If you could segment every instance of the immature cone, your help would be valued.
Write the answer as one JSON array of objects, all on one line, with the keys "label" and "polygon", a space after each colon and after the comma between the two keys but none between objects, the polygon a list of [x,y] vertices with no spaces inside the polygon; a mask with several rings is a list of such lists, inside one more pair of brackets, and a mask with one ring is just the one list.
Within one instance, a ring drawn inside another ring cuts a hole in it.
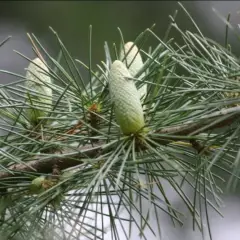
[{"label": "immature cone", "polygon": [[43,182],[44,182],[45,178],[44,176],[40,176],[34,179],[33,180],[31,183],[30,188],[30,192],[33,193],[41,193],[43,190],[44,192],[44,190],[42,186]]},{"label": "immature cone", "polygon": [[[133,42],[129,42],[124,45],[124,49],[121,50],[120,55],[120,60],[127,66],[130,73],[134,78],[136,75],[143,66],[143,61],[138,48],[137,47]],[[141,98],[145,96],[147,93],[147,85],[145,84],[138,90]],[[146,75],[143,72],[141,76],[139,76],[140,79],[144,77]],[[126,53],[126,57],[125,60],[123,60],[125,56]],[[130,48],[132,50],[129,52]]]},{"label": "immature cone", "polygon": [[[32,93],[29,91],[27,96],[28,102],[32,105],[36,107],[40,107],[46,109],[47,109],[51,108],[52,100],[52,90],[46,85],[51,82],[51,78],[47,75],[49,72],[48,68],[45,65],[39,58],[35,58],[29,65],[26,73],[26,77],[25,86],[29,89],[33,90],[37,93]],[[30,109],[29,113],[32,120],[36,120],[38,117],[45,116],[46,112],[42,110]],[[37,95],[38,92],[41,95]]]},{"label": "immature cone", "polygon": [[117,60],[113,62],[113,63],[110,69],[109,80],[109,85],[110,95],[112,100],[114,104],[116,118],[117,122],[120,126],[123,133],[127,135],[138,132],[142,128],[144,127],[144,121],[143,110],[140,99],[139,94],[133,80],[127,79],[132,77],[125,65],[121,61]]}]

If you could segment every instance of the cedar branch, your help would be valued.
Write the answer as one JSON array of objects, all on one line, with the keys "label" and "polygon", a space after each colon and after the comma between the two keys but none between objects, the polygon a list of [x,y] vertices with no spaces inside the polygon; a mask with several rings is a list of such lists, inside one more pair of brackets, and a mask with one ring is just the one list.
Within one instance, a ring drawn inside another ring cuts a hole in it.
[{"label": "cedar branch", "polygon": [[[93,158],[98,156],[102,149],[102,143],[97,143],[94,147],[90,144],[80,148],[78,153],[70,154],[66,156],[66,151],[61,157],[61,153],[57,158],[56,156],[43,159],[37,159],[30,161],[25,164],[14,164],[7,169],[10,171],[4,172],[0,172],[0,179],[13,177],[17,174],[23,172],[32,172],[34,168],[36,172],[41,173],[51,173],[54,165],[58,166],[60,170],[66,169],[70,167],[76,166],[82,164],[81,158],[86,157]],[[223,127],[227,126],[238,120],[240,116],[240,107],[233,107],[228,109],[224,109],[204,117],[203,120],[197,123],[187,123],[177,126],[171,127],[167,127],[156,132],[157,133],[169,134],[169,136],[163,136],[158,140],[162,144],[167,144],[173,141],[178,141],[175,135],[172,139],[170,134],[176,134],[182,137],[178,139],[183,140],[182,136],[195,135],[208,130],[212,130]],[[218,121],[213,121],[218,118],[216,117],[220,117]],[[157,139],[154,140],[158,141]]]}]

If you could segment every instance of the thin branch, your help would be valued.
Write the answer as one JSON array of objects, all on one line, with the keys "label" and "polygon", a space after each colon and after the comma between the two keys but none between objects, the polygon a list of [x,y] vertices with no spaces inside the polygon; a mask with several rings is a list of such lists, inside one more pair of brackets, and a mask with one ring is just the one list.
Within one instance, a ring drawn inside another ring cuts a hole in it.
[{"label": "thin branch", "polygon": [[[239,120],[240,114],[240,107],[238,106],[239,107],[234,107],[226,109],[221,110],[203,117],[201,122],[196,123],[192,122],[188,122],[180,125],[178,126],[171,127],[167,127],[157,132],[160,133],[175,134],[182,135],[195,135],[201,132],[196,131],[204,127],[204,131],[211,130],[219,128],[230,125],[231,124],[237,120]],[[217,121],[216,121],[218,116],[218,118],[221,116],[227,116],[221,120]]]},{"label": "thin branch", "polygon": [[[78,153],[71,154],[70,152],[64,152],[57,157],[56,156],[43,159],[37,159],[30,161],[26,164],[15,164],[8,168],[9,172],[0,172],[0,179],[6,178],[10,178],[16,176],[16,174],[24,172],[32,172],[34,168],[36,172],[41,173],[51,173],[55,164],[58,166],[60,170],[79,165],[83,163],[80,159],[88,157],[93,158],[97,157],[102,150],[103,143],[97,143],[94,147],[90,144],[80,148]],[[180,136],[178,140],[175,135],[173,139],[171,136],[161,136],[160,143],[165,145],[173,141],[183,140],[182,136],[195,135],[205,131],[223,127],[227,126],[239,119],[240,115],[240,107],[235,107],[226,109],[216,112],[205,117],[203,122],[195,123],[186,123],[179,126],[168,127],[156,132],[159,133],[176,134]],[[215,121],[217,116],[225,116],[225,118],[221,120],[213,122],[214,119]],[[211,124],[209,123],[214,122]]]},{"label": "thin branch", "polygon": [[52,172],[54,166],[57,165],[60,170],[67,169],[67,168],[79,165],[83,163],[83,162],[79,159],[88,157],[91,158],[96,157],[101,151],[102,144],[98,143],[99,144],[94,147],[90,144],[83,147],[79,150],[79,152],[72,154],[68,154],[69,152],[70,151],[62,153],[63,157],[59,156],[50,157],[43,159],[37,159],[30,161],[26,164],[14,164],[8,168],[9,172],[0,172],[0,179],[3,178],[8,178],[16,176],[16,174],[23,172],[32,172],[34,168],[36,172],[43,173],[48,173]]}]

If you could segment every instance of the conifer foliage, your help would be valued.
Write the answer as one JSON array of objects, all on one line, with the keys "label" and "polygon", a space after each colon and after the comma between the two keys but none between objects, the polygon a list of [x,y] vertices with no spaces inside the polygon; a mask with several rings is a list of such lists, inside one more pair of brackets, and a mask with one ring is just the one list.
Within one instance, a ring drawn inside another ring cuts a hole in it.
[{"label": "conifer foliage", "polygon": [[[161,235],[161,213],[167,214],[174,224],[184,225],[184,214],[188,211],[192,217],[193,229],[203,230],[203,225],[207,225],[210,238],[214,239],[211,233],[211,222],[208,212],[211,207],[220,213],[222,189],[218,186],[221,181],[228,181],[228,186],[236,186],[239,177],[235,167],[239,165],[239,121],[240,113],[239,100],[240,84],[238,77],[240,67],[238,58],[232,54],[228,45],[222,46],[203,35],[185,8],[180,3],[181,9],[195,26],[195,32],[182,30],[177,23],[176,13],[170,17],[171,21],[165,37],[161,40],[154,32],[154,26],[143,31],[135,40],[129,39],[125,42],[122,32],[118,29],[120,37],[120,48],[106,42],[104,46],[106,60],[97,66],[92,66],[90,53],[88,65],[72,57],[54,29],[50,28],[57,40],[59,48],[59,55],[56,59],[50,55],[34,34],[28,35],[37,58],[32,60],[18,53],[29,62],[25,76],[1,70],[16,77],[15,82],[0,86],[0,129],[4,132],[0,138],[0,229],[1,239],[29,240],[62,239],[105,239],[105,234],[110,232],[111,239],[147,239],[145,232],[150,231],[158,240]],[[181,212],[175,207],[166,191],[169,188],[176,192],[186,206],[187,211]],[[171,36],[172,31],[177,32],[183,43],[179,45]],[[84,80],[79,70],[83,66],[88,72],[88,78]],[[147,45],[149,38],[155,39],[156,45],[152,46]],[[138,237],[132,236],[132,228],[138,229]],[[90,50],[91,54],[91,35],[92,29],[90,26]],[[185,191],[186,187],[191,189],[191,194]]]}]

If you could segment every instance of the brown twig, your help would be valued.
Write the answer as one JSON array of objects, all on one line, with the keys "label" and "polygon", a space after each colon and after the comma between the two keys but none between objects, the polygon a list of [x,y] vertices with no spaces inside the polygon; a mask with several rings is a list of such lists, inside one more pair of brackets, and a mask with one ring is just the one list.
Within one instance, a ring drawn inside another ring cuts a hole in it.
[{"label": "brown twig", "polygon": [[[213,130],[215,129],[224,127],[229,125],[238,120],[239,120],[240,116],[240,107],[234,107],[229,109],[229,111],[226,111],[222,110],[215,113],[207,116],[197,123],[195,123],[191,122],[172,127],[167,127],[158,131],[158,133],[176,134],[181,135],[196,135],[198,132],[196,132],[204,127],[204,131]],[[222,119],[220,119],[219,116],[222,116]],[[239,110],[235,112],[234,111],[234,110]],[[218,119],[219,118],[219,121],[215,121]]]},{"label": "brown twig", "polygon": [[[92,158],[98,155],[101,150],[101,145],[100,143],[94,147],[92,145],[88,145],[84,147],[82,147],[79,153],[71,154],[70,153],[68,157],[51,157],[43,159],[37,159],[27,162],[29,163],[23,164],[15,164],[9,167],[8,170],[12,172],[0,172],[0,179],[6,178],[10,178],[16,176],[18,172],[33,172],[34,168],[36,172],[45,173],[51,173],[53,169],[53,168],[56,164],[60,170],[79,165],[83,163],[80,159],[86,157],[84,158],[88,157]],[[64,151],[64,155],[68,154]]]},{"label": "brown twig", "polygon": [[[98,142],[94,147],[90,144],[83,147],[79,149],[79,153],[74,154],[70,154],[66,158],[66,152],[64,152],[57,157],[51,157],[43,159],[36,159],[29,162],[25,164],[15,164],[9,167],[8,170],[13,172],[0,172],[0,179],[14,177],[17,173],[26,172],[32,172],[34,168],[36,172],[43,173],[51,173],[54,165],[58,166],[60,171],[61,170],[82,164],[81,158],[86,157],[94,158],[99,155],[99,151],[101,151],[101,147],[103,143]],[[226,111],[226,113],[230,113],[228,117],[224,111],[222,115],[226,115],[226,117],[220,121],[216,121],[212,123],[216,119],[216,114],[212,114],[212,119],[211,117],[207,118],[203,121],[198,123],[184,124],[180,126],[168,127],[156,132],[159,133],[166,133],[170,136],[161,136],[158,142],[165,145],[173,141],[183,140],[182,136],[192,135],[192,132],[199,133],[198,129],[199,130],[205,131],[223,127],[233,123],[240,118],[240,111],[234,114],[230,111]],[[177,139],[176,134],[181,136],[181,138]],[[171,138],[171,134],[175,135],[174,138]],[[194,146],[197,145],[193,141]],[[158,141],[157,139],[154,140]]]}]

